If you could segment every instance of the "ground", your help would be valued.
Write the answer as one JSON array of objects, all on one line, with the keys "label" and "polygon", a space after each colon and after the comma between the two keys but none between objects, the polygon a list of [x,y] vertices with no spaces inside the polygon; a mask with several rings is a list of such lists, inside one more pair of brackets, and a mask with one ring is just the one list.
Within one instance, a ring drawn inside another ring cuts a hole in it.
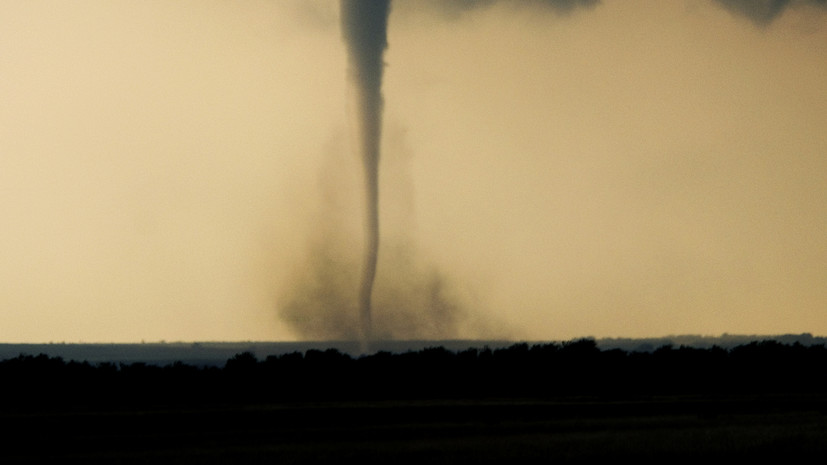
[{"label": "ground", "polygon": [[235,464],[340,463],[448,464],[452,463],[584,463],[622,459],[645,463],[741,460],[748,459],[781,460],[785,463],[827,452],[827,397],[761,397],[738,398],[676,397],[613,400],[592,398],[377,401],[270,404],[203,405],[184,407],[159,406],[115,409],[89,408],[1,413],[4,446],[0,456],[3,463],[67,463],[178,464],[231,463]]}]

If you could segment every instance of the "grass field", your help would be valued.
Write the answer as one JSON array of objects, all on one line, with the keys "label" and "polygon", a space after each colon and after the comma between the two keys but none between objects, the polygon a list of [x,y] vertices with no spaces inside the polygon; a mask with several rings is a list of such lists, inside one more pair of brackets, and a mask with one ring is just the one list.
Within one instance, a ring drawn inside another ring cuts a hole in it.
[{"label": "grass field", "polygon": [[673,397],[615,401],[590,399],[520,400],[337,402],[315,404],[204,406],[197,408],[162,407],[112,411],[98,409],[5,413],[0,416],[3,426],[1,463],[105,463],[109,464],[210,463],[258,464],[333,463],[453,464],[458,463],[587,463],[623,459],[641,463],[746,460],[777,460],[783,463],[827,453],[827,398],[681,398]]}]

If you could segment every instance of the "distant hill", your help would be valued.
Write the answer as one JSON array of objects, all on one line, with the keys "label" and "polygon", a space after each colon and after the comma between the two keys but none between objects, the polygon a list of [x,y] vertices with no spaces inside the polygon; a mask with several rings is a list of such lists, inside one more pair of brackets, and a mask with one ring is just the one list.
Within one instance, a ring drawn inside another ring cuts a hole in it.
[{"label": "distant hill", "polygon": [[[244,352],[250,352],[262,360],[268,356],[297,352],[303,353],[312,349],[320,350],[333,349],[352,356],[360,356],[359,342],[355,341],[251,342],[166,342],[130,344],[96,343],[0,344],[0,361],[23,355],[36,355],[43,354],[53,357],[60,357],[67,361],[129,363],[140,362],[157,365],[164,365],[180,362],[197,366],[223,366],[226,361],[235,355]],[[604,338],[595,340],[600,350],[621,349],[628,352],[650,352],[662,346],[709,348],[715,346],[729,348],[754,341],[773,340],[787,344],[818,345],[827,343],[827,338],[804,333],[768,336],[758,335],[725,335],[719,336],[679,335],[654,338]],[[405,340],[401,341],[380,341],[375,343],[370,352],[381,352],[401,353],[432,347],[441,347],[453,351],[459,351],[470,348],[503,348],[518,342],[541,344],[559,341],[473,340]]]},{"label": "distant hill", "polygon": [[726,333],[720,336],[677,335],[655,338],[605,338],[595,340],[601,349],[620,349],[630,352],[650,352],[660,347],[671,345],[675,347],[682,346],[705,349],[715,346],[728,349],[755,341],[771,340],[786,344],[799,343],[806,346],[815,345],[821,345],[827,343],[827,337],[815,336],[809,333],[776,335],[732,335]]},{"label": "distant hill", "polygon": [[675,347],[685,346],[701,349],[706,349],[716,346],[726,349],[756,341],[776,341],[785,344],[793,344],[797,342],[806,346],[827,344],[827,337],[813,335],[809,333],[801,334],[784,334],[771,336],[761,335],[749,335],[725,334],[718,336],[683,335],[652,338],[611,338],[597,339],[597,345],[602,349],[622,349],[629,352],[650,352],[660,347],[671,345]]},{"label": "distant hill", "polygon": [[[91,363],[109,362],[118,363],[130,363],[141,362],[158,365],[165,365],[180,362],[197,366],[223,366],[228,359],[241,352],[250,352],[262,359],[268,356],[297,352],[303,353],[312,349],[320,350],[333,349],[352,356],[357,356],[361,354],[359,341],[312,341],[290,342],[249,342],[162,342],[129,344],[115,343],[60,343],[38,344],[0,344],[0,360],[10,359],[21,355],[36,355],[43,354],[53,357],[60,357],[67,361],[74,360],[80,362],[87,361]],[[424,340],[420,341],[377,341],[369,352],[373,353],[381,351],[399,353],[431,347],[443,347],[450,350],[462,350],[472,347],[489,347],[493,349],[505,347],[516,341],[498,340]]]}]

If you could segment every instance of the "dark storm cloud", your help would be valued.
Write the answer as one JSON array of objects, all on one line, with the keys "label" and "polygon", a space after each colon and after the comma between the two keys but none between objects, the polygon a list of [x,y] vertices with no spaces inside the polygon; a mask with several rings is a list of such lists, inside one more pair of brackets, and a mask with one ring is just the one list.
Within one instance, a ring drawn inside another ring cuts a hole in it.
[{"label": "dark storm cloud", "polygon": [[394,8],[399,8],[403,10],[415,10],[419,11],[426,10],[434,11],[451,19],[456,19],[464,13],[487,8],[499,3],[515,7],[538,6],[559,13],[566,13],[581,7],[589,8],[600,4],[600,0],[511,0],[507,1],[499,0],[394,0]]},{"label": "dark storm cloud", "polygon": [[761,25],[767,25],[779,17],[788,9],[805,6],[811,6],[823,8],[827,7],[827,0],[714,0],[726,9],[732,12],[746,17],[756,24]]},{"label": "dark storm cloud", "polygon": [[[394,7],[404,11],[428,11],[435,12],[449,19],[458,19],[467,13],[484,10],[498,4],[507,5],[515,9],[529,7],[537,7],[544,10],[560,14],[570,13],[578,9],[588,9],[593,8],[601,4],[601,0],[394,0]],[[711,0],[727,10],[738,16],[747,18],[757,25],[768,25],[789,9],[808,6],[827,10],[827,0]]]},{"label": "dark storm cloud", "polygon": [[547,8],[560,12],[567,12],[579,7],[591,7],[600,4],[600,0],[512,0],[504,2],[500,0],[465,0],[447,1],[431,0],[430,3],[440,8],[456,11],[470,10],[490,6],[496,3],[507,3],[516,7],[534,5]]}]

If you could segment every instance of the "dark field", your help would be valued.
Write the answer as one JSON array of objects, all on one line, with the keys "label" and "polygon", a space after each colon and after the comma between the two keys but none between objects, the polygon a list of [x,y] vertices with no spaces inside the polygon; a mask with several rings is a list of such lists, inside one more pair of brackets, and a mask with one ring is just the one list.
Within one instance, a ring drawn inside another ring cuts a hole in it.
[{"label": "dark field", "polygon": [[363,463],[439,464],[444,463],[581,463],[617,459],[651,463],[766,459],[785,463],[827,453],[827,419],[824,399],[694,399],[688,398],[614,402],[579,399],[552,401],[414,401],[356,402],[289,405],[257,405],[187,409],[157,409],[112,411],[45,412],[3,415],[3,463],[27,463],[48,461],[52,463],[346,463],[353,460]]},{"label": "dark field", "polygon": [[347,463],[437,464],[448,463],[591,463],[629,459],[637,463],[686,463],[758,460],[784,463],[824,456],[827,451],[827,353],[825,346],[758,342],[726,350],[664,347],[649,353],[600,350],[589,340],[566,343],[459,351],[434,348],[400,354],[382,353],[354,358],[334,350],[286,354],[261,360],[246,352],[232,357],[224,367],[199,368],[180,363],[164,366],[140,364],[81,363],[45,356],[22,356],[0,362],[0,463],[230,463],[234,464]]}]

